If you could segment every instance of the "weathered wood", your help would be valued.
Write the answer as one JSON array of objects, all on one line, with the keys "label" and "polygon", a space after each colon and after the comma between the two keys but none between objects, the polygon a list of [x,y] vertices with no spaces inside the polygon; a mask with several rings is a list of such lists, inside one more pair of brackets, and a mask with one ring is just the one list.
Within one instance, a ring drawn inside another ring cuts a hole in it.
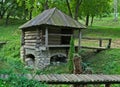
[{"label": "weathered wood", "polygon": [[112,38],[98,38],[86,37],[82,37],[82,39],[94,40],[110,40]]},{"label": "weathered wood", "polygon": [[35,43],[25,43],[25,45],[30,46],[35,46],[37,44]]},{"label": "weathered wood", "polygon": [[48,28],[46,26],[45,33],[45,46],[48,47]]},{"label": "weathered wood", "polygon": [[110,84],[105,84],[105,87],[110,87]]},{"label": "weathered wood", "polygon": [[50,33],[49,36],[72,36],[74,34],[56,34]]},{"label": "weathered wood", "polygon": [[36,43],[36,40],[25,40],[25,43]]},{"label": "weathered wood", "polygon": [[111,45],[112,39],[109,39],[109,42],[107,48],[111,48]]},{"label": "weathered wood", "polygon": [[92,49],[102,50],[106,50],[108,48],[102,47],[93,47],[81,46],[81,48]]},{"label": "weathered wood", "polygon": [[35,36],[29,36],[25,37],[25,40],[32,40],[30,39],[34,40],[38,37]]},{"label": "weathered wood", "polygon": [[82,63],[81,65],[82,60],[81,59],[78,55],[75,55],[73,60],[74,66],[74,74],[82,74],[82,65],[81,67]]},{"label": "weathered wood", "polygon": [[6,42],[0,42],[0,45],[6,44]]},{"label": "weathered wood", "polygon": [[21,46],[25,44],[24,38],[25,40],[25,33],[23,29],[21,33],[22,34],[21,39]]},{"label": "weathered wood", "polygon": [[31,49],[35,49],[35,46],[30,46],[24,45],[24,48],[26,48],[29,49],[27,48]]},{"label": "weathered wood", "polygon": [[80,28],[79,30],[79,37],[78,35],[79,39],[78,46],[78,52],[81,48],[81,38],[82,34]]},{"label": "weathered wood", "polygon": [[103,40],[99,39],[99,46],[102,47],[102,41]]}]

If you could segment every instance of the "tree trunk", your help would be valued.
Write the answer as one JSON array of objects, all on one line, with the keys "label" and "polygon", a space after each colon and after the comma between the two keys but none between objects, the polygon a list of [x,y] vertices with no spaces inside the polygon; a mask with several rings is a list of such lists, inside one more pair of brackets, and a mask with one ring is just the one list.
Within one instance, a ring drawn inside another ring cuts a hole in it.
[{"label": "tree trunk", "polygon": [[94,16],[92,16],[91,21],[91,27],[92,25],[94,20]]},{"label": "tree trunk", "polygon": [[[74,64],[74,74],[82,74],[83,70],[82,71],[82,67],[81,64],[82,66],[81,62],[82,63],[81,57],[79,55],[75,55],[73,60]],[[75,85],[77,84],[73,85],[73,87],[81,87],[81,85]]]},{"label": "tree trunk", "polygon": [[118,1],[116,0],[114,0],[114,20],[115,22],[118,21],[118,14],[117,10],[118,6],[117,7]]},{"label": "tree trunk", "polygon": [[31,8],[29,14],[29,20],[33,19],[32,18],[32,14],[33,8]]},{"label": "tree trunk", "polygon": [[9,25],[8,24],[10,13],[8,13],[6,17],[5,24],[5,25]]},{"label": "tree trunk", "polygon": [[70,17],[71,16],[72,18],[72,13],[69,2],[70,1],[66,0],[67,5]]},{"label": "tree trunk", "polygon": [[78,0],[76,1],[75,14],[74,19],[77,20],[78,20],[78,18],[79,6],[81,5],[82,1],[83,0]]},{"label": "tree trunk", "polygon": [[49,8],[48,4],[48,0],[45,0],[44,9],[45,10]]},{"label": "tree trunk", "polygon": [[86,19],[86,26],[90,25],[89,24],[89,14],[87,14]]}]

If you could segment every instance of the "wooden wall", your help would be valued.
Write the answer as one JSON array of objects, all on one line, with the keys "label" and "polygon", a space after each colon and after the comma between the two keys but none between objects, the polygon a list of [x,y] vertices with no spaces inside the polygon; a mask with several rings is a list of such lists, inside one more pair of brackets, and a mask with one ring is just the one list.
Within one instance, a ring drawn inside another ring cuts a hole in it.
[{"label": "wooden wall", "polygon": [[51,45],[60,45],[61,43],[61,36],[57,34],[60,34],[61,33],[61,29],[48,29],[48,44]]},{"label": "wooden wall", "polygon": [[27,46],[35,46],[36,44],[37,32],[36,30],[30,31],[26,30],[28,31],[25,31],[25,35],[24,39],[26,47]]}]

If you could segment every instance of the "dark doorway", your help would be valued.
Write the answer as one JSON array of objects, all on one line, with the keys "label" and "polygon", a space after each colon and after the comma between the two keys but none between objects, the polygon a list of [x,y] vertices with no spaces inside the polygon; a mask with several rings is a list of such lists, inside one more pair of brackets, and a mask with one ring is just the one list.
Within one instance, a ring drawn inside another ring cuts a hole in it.
[{"label": "dark doorway", "polygon": [[29,55],[26,55],[26,59],[25,60],[27,66],[33,67],[35,62],[35,56],[31,54],[27,54]]},{"label": "dark doorway", "polygon": [[50,60],[50,64],[54,65],[62,63],[66,63],[67,61],[67,57],[61,54],[57,54],[53,56],[52,56]]}]

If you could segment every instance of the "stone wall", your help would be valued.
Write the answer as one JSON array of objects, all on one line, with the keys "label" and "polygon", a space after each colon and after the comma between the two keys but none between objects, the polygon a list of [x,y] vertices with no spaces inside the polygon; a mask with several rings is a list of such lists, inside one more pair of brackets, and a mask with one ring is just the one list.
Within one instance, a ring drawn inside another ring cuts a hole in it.
[{"label": "stone wall", "polygon": [[[42,69],[49,65],[50,65],[50,61],[51,57],[55,55],[59,55],[59,54],[64,56],[67,57],[67,53],[68,49],[64,48],[49,48],[49,50],[45,49],[47,50],[41,50],[38,48],[36,48],[34,49],[21,47],[21,57],[23,61],[28,60],[27,57],[27,55],[31,55],[30,54],[34,56],[35,58],[34,64],[35,62],[34,67],[37,67],[38,69]],[[29,60],[30,62],[30,59]]]}]

